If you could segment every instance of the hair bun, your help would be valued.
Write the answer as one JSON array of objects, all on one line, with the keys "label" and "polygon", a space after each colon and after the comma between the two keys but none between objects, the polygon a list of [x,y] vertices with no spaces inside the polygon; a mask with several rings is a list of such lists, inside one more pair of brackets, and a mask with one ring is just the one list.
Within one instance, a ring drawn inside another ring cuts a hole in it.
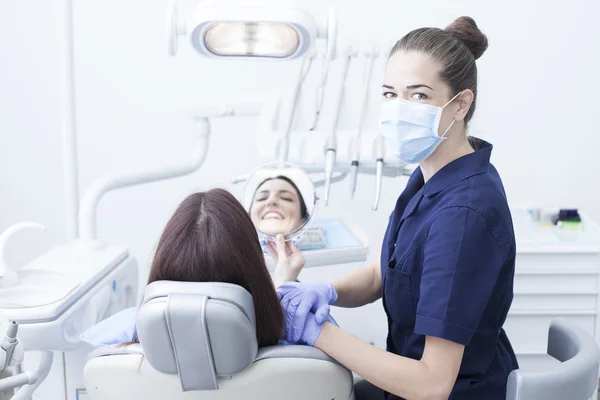
[{"label": "hair bun", "polygon": [[464,16],[458,18],[444,29],[465,44],[473,54],[476,60],[484,53],[488,46],[488,41],[486,36],[480,30],[475,22],[471,17]]}]

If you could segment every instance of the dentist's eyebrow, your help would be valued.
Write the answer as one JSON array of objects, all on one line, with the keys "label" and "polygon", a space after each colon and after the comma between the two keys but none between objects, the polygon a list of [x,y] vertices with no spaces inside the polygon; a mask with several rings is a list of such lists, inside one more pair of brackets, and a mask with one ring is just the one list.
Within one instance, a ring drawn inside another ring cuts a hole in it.
[{"label": "dentist's eyebrow", "polygon": [[423,87],[425,87],[433,91],[434,89],[427,85],[423,84],[416,84],[414,85],[410,85],[405,88],[410,89],[415,89]]},{"label": "dentist's eyebrow", "polygon": [[382,88],[392,89],[390,90],[395,90],[395,88],[393,86],[384,84],[383,83]]}]

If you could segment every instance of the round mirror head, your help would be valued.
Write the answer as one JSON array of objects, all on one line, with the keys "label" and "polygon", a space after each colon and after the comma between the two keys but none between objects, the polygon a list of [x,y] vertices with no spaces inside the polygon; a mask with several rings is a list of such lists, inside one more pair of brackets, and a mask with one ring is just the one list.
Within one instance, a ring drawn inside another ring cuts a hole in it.
[{"label": "round mirror head", "polygon": [[254,225],[261,239],[273,241],[278,234],[282,234],[287,241],[297,238],[307,229],[316,211],[318,199],[314,185],[311,179],[305,171],[288,163],[282,162],[274,162],[262,166],[253,172],[246,181],[243,194],[242,203],[249,214]]}]

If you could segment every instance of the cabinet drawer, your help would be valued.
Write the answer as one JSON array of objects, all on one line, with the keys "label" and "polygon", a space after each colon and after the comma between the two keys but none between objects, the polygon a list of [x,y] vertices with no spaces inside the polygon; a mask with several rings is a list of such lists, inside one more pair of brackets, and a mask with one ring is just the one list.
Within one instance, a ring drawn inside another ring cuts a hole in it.
[{"label": "cabinet drawer", "polygon": [[531,270],[537,270],[547,272],[566,270],[582,270],[597,271],[600,264],[600,255],[597,253],[519,253],[517,248],[516,263],[516,271]]},{"label": "cabinet drawer", "polygon": [[504,326],[506,332],[516,354],[517,353],[545,353],[547,349],[547,345],[548,331],[552,320],[558,317],[563,318],[567,321],[578,326],[594,337],[595,327],[595,315],[562,315],[558,312],[545,315],[520,314],[510,311]]},{"label": "cabinet drawer", "polygon": [[518,293],[569,293],[573,294],[582,293],[595,293],[598,289],[598,275],[588,274],[529,274],[524,273],[515,275],[514,284],[514,291]]},{"label": "cabinet drawer", "polygon": [[569,311],[580,310],[595,311],[597,307],[597,294],[538,294],[516,293],[513,298],[513,302],[511,306],[511,311],[535,310],[550,311]]}]

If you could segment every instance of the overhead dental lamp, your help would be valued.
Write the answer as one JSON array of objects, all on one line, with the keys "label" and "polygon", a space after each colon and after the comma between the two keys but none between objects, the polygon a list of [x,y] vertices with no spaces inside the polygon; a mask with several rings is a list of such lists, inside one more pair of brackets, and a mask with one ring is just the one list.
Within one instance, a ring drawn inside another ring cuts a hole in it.
[{"label": "overhead dental lamp", "polygon": [[337,29],[334,10],[330,8],[326,19],[318,23],[313,16],[303,8],[292,2],[281,0],[232,0],[216,1],[204,0],[186,18],[178,14],[175,1],[169,5],[167,15],[167,30],[169,55],[173,56],[177,53],[179,36],[189,35],[193,48],[203,56],[212,57],[239,58],[237,57],[288,60],[303,56],[313,47],[318,38],[327,40],[326,55],[328,59],[334,58]]}]

